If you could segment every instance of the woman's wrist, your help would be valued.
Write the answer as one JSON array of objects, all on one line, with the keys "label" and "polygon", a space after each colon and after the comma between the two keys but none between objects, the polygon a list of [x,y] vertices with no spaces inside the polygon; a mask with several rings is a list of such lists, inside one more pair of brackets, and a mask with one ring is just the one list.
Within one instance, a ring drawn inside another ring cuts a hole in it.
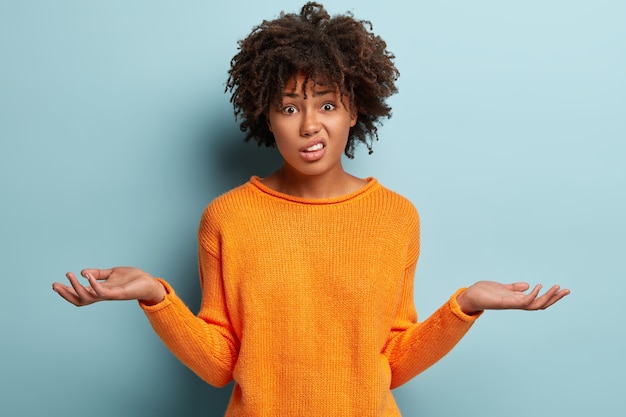
[{"label": "woman's wrist", "polygon": [[144,299],[139,300],[144,304],[147,305],[155,305],[161,303],[164,299],[167,294],[167,291],[163,285],[156,279],[152,279],[153,284],[154,284],[152,289],[149,295]]},{"label": "woman's wrist", "polygon": [[468,316],[475,315],[481,312],[483,310],[473,306],[470,300],[468,300],[467,293],[469,288],[463,291],[457,296],[456,300],[462,312]]}]

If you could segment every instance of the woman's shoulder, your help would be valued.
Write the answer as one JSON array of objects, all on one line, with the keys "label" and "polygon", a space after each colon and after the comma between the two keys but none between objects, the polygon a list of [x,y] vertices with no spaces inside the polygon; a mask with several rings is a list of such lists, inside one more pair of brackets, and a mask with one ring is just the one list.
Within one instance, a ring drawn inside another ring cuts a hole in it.
[{"label": "woman's shoulder", "polygon": [[248,211],[253,203],[253,193],[250,186],[250,182],[246,182],[221,194],[216,197],[209,203],[205,206],[203,216],[221,216],[231,214],[238,211]]},{"label": "woman's shoulder", "polygon": [[415,213],[417,216],[417,210],[415,206],[411,200],[402,194],[388,187],[381,184],[379,187],[379,198],[387,203],[389,207],[393,207],[401,211]]}]

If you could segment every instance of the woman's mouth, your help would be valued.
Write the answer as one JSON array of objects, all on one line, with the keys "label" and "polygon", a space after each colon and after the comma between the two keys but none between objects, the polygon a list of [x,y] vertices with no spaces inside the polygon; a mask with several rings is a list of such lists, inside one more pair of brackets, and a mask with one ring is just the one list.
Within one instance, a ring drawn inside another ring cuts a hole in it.
[{"label": "woman's mouth", "polygon": [[318,144],[313,145],[308,148],[305,149],[305,152],[313,152],[321,149],[325,146],[321,143],[316,143]]},{"label": "woman's mouth", "polygon": [[323,142],[317,142],[307,147],[303,148],[300,152],[301,157],[306,161],[311,162],[317,161],[322,158],[325,152],[325,146]]}]

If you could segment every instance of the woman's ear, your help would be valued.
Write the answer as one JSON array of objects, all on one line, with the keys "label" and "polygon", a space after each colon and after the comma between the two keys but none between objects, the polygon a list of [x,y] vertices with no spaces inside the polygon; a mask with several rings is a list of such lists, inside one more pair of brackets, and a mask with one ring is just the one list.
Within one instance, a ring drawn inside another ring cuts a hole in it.
[{"label": "woman's ear", "polygon": [[354,127],[356,124],[358,120],[358,112],[356,108],[357,107],[353,105],[352,107],[351,105],[351,120],[350,127]]}]

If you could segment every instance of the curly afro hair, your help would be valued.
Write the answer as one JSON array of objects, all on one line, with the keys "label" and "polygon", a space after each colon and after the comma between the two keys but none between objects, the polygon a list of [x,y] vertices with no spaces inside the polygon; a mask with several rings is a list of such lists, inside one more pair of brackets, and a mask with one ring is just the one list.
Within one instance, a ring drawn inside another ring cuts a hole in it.
[{"label": "curly afro hair", "polygon": [[394,55],[387,50],[385,41],[372,32],[370,21],[356,20],[351,13],[331,17],[321,4],[309,2],[302,7],[300,14],[288,14],[281,12],[279,17],[270,21],[265,20],[244,39],[238,42],[238,52],[232,59],[225,91],[230,91],[236,119],[240,119],[240,130],[246,133],[245,140],[255,139],[259,145],[275,146],[275,141],[266,121],[266,115],[271,107],[280,106],[285,85],[289,79],[299,73],[305,76],[304,88],[308,81],[334,86],[340,92],[342,102],[345,96],[350,98],[350,108],[356,107],[358,113],[357,124],[351,128],[345,152],[348,157],[353,158],[355,147],[358,143],[364,143],[371,155],[373,141],[378,139],[377,126],[383,118],[391,118],[391,108],[386,104],[386,99],[397,92],[395,82],[400,74],[393,62]]}]

